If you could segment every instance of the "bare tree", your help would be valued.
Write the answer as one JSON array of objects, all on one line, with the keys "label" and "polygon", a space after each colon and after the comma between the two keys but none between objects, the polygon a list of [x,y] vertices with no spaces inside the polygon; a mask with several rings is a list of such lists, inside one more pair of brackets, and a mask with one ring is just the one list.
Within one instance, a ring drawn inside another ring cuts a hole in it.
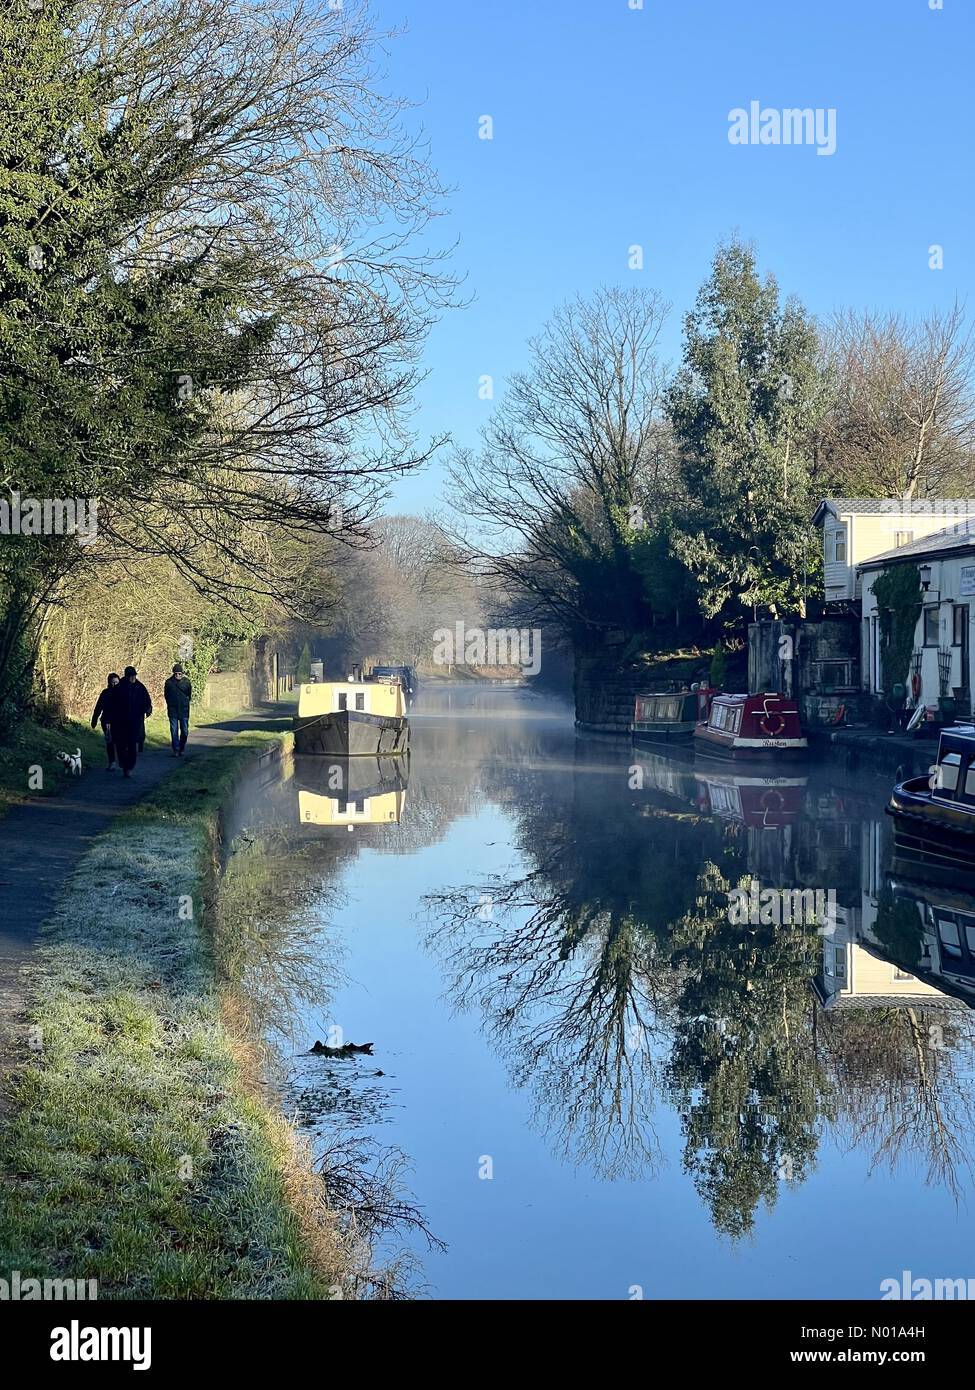
[{"label": "bare tree", "polygon": [[460,452],[453,461],[454,505],[469,521],[462,535],[473,564],[502,588],[525,594],[525,612],[537,622],[553,621],[584,643],[595,643],[627,617],[627,610],[637,601],[627,560],[627,547],[646,514],[659,507],[673,487],[672,452],[663,416],[665,373],[657,357],[657,342],[669,308],[656,292],[609,287],[590,300],[577,299],[558,310],[539,336],[530,341],[531,366],[513,377],[504,400],[484,434],[481,450]]},{"label": "bare tree", "polygon": [[337,9],[324,0],[84,0],[59,15],[36,14],[4,20],[4,134],[0,181],[15,239],[0,290],[0,307],[14,304],[21,333],[4,352],[3,385],[11,406],[0,426],[0,485],[38,496],[97,497],[100,539],[84,551],[32,537],[0,568],[0,666],[91,568],[129,554],[139,561],[165,555],[202,592],[238,604],[261,594],[299,604],[308,561],[301,544],[329,537],[361,545],[390,480],[428,457],[404,428],[402,412],[418,379],[417,355],[430,322],[451,293],[434,254],[418,242],[442,197],[421,147],[402,133],[401,104],[384,96],[375,60],[379,38],[354,0]]},{"label": "bare tree", "polygon": [[908,498],[954,492],[970,485],[975,434],[972,369],[973,332],[958,304],[948,312],[934,312],[921,320],[907,320],[903,316],[847,313],[837,317],[825,347],[833,388],[833,402],[825,420],[820,450],[827,470],[845,491]]}]

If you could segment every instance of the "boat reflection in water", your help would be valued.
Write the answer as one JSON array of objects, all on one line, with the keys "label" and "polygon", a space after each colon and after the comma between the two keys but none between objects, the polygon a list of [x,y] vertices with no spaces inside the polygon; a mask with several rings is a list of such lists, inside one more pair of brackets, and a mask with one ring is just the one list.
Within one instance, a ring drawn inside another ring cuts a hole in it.
[{"label": "boat reflection in water", "polygon": [[298,817],[301,824],[321,827],[344,826],[351,830],[357,825],[399,823],[403,813],[409,776],[409,757],[370,758],[361,757],[295,757],[293,784],[297,793]]},{"label": "boat reflection in water", "polygon": [[887,895],[877,916],[884,931],[883,951],[898,961],[898,968],[911,967],[919,978],[938,990],[970,1005],[975,1005],[975,892],[959,888],[953,889],[899,874],[895,858],[895,873],[887,879]]},{"label": "boat reflection in water", "polygon": [[807,778],[751,775],[725,775],[697,772],[695,775],[705,807],[712,815],[741,822],[748,826],[777,829],[796,821],[802,812]]}]

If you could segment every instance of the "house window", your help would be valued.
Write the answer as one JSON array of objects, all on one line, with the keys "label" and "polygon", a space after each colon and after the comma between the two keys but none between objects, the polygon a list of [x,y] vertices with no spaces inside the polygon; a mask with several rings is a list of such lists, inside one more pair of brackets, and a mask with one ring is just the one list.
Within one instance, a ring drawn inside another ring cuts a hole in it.
[{"label": "house window", "polygon": [[967,641],[967,635],[969,615],[968,605],[955,605],[952,610],[953,628],[953,645],[958,646],[964,646]]},{"label": "house window", "polygon": [[900,530],[894,532],[894,544],[895,548],[903,546],[912,542],[914,538],[914,532],[911,530]]},{"label": "house window", "polygon": [[816,663],[818,674],[818,684],[820,689],[826,690],[850,688],[853,684],[853,660],[834,660],[832,661],[823,661]]},{"label": "house window", "polygon": [[356,693],[355,698],[355,710],[364,710],[365,706],[365,697],[364,693]]},{"label": "house window", "polygon": [[832,533],[831,556],[832,560],[836,562],[845,564],[847,557],[846,534],[844,527],[839,527]]},{"label": "house window", "polygon": [[938,646],[940,633],[939,611],[938,607],[934,605],[924,608],[924,646]]},{"label": "house window", "polygon": [[338,709],[341,711],[347,710],[348,706],[348,700],[347,693],[343,692],[338,695]]}]

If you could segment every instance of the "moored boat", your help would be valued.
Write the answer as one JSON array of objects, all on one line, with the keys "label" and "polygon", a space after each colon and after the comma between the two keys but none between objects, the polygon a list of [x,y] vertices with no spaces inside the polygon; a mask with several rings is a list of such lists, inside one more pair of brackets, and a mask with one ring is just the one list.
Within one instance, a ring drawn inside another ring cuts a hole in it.
[{"label": "moored boat", "polygon": [[415,703],[418,689],[418,680],[415,667],[405,664],[374,665],[371,672],[371,679],[398,679],[402,687],[407,709]]},{"label": "moored boat", "polygon": [[642,743],[690,743],[693,738],[696,724],[707,715],[707,702],[712,693],[704,688],[694,687],[684,690],[639,694],[635,698],[634,717],[631,731],[634,741]]},{"label": "moored boat", "polygon": [[694,746],[698,755],[719,759],[786,759],[802,755],[807,748],[807,739],[803,733],[796,700],[779,693],[767,692],[753,695],[735,694],[717,694],[711,702],[707,720],[699,723],[694,730]]},{"label": "moored boat", "polygon": [[395,756],[405,754],[409,746],[409,725],[406,715],[406,697],[399,680],[374,680],[302,684],[299,693],[298,712],[293,721],[296,754],[336,756]]},{"label": "moored boat", "polygon": [[948,727],[941,732],[937,760],[929,774],[907,779],[895,785],[886,810],[894,821],[895,855],[903,863],[924,865],[926,869],[945,871],[949,880],[960,870],[968,874],[975,873],[975,725]]}]

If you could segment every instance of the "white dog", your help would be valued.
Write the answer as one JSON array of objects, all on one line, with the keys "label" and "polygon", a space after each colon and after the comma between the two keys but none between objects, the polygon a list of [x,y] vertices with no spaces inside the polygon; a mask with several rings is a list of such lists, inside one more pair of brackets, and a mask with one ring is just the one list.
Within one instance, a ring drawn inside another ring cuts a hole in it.
[{"label": "white dog", "polygon": [[57,756],[66,766],[70,775],[80,776],[82,772],[82,756],[80,746],[74,753],[64,752],[59,752]]}]

